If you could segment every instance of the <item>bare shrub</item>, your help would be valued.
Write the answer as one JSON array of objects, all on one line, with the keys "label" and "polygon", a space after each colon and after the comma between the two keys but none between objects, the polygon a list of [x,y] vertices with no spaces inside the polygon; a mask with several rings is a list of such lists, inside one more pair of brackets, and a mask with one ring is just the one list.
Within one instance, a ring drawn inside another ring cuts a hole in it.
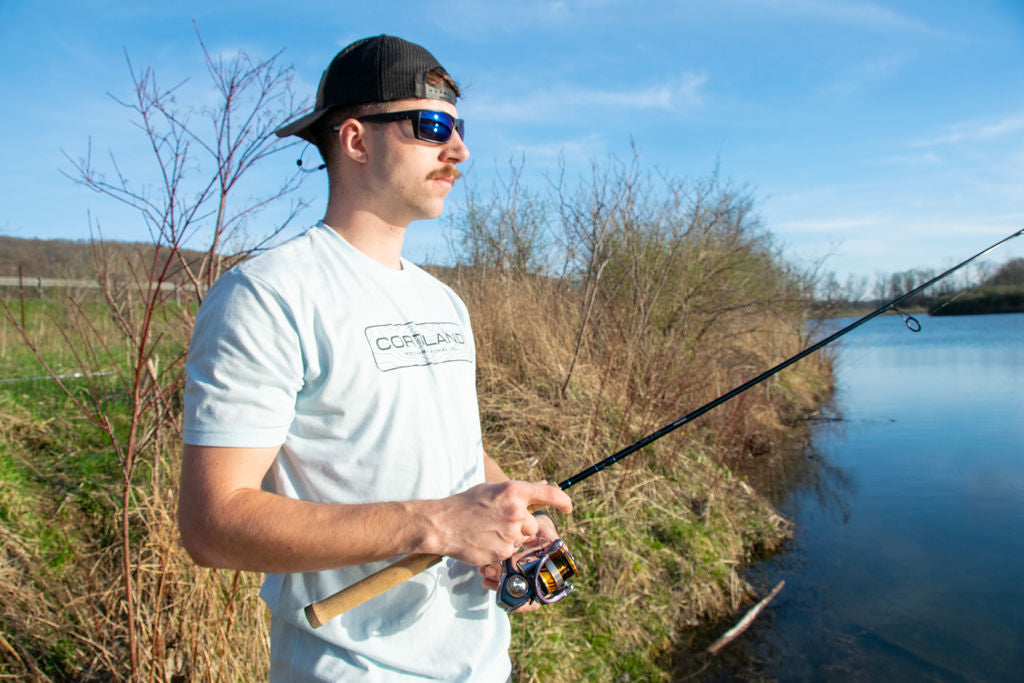
[{"label": "bare shrub", "polygon": [[472,186],[468,187],[465,205],[461,212],[448,218],[448,227],[452,234],[451,243],[458,264],[471,268],[528,274],[548,273],[550,256],[547,252],[550,230],[544,200],[533,190],[522,184],[523,158],[517,163],[511,159],[506,173],[499,175],[488,196],[484,197]]},{"label": "bare shrub", "polygon": [[[94,483],[110,492],[97,535],[76,550],[78,565],[63,578],[71,594],[46,596],[62,607],[44,623],[77,639],[77,655],[69,656],[77,670],[56,672],[62,677],[103,675],[134,680],[217,680],[266,674],[266,626],[254,594],[257,577],[236,572],[219,573],[196,568],[179,545],[174,517],[181,438],[180,398],[184,360],[196,306],[221,271],[283,230],[303,205],[293,201],[289,215],[260,234],[255,247],[238,248],[249,241],[249,221],[270,202],[281,202],[299,186],[295,175],[265,197],[242,196],[243,178],[283,147],[272,134],[277,125],[299,113],[291,93],[292,68],[279,65],[279,55],[255,61],[242,51],[232,58],[215,57],[198,38],[215,103],[206,109],[179,105],[182,84],[162,88],[151,69],[137,70],[128,59],[133,96],[121,102],[132,114],[142,142],[151,153],[153,173],[141,181],[127,177],[113,157],[106,172],[96,167],[90,149],[84,158],[70,161],[69,177],[105,197],[136,210],[150,243],[127,257],[105,247],[94,224],[93,255],[101,302],[70,295],[61,318],[51,320],[63,363],[70,363],[84,384],[69,385],[44,347],[53,342],[26,329],[4,301],[7,322],[18,330],[66,398],[71,413],[57,417],[70,423],[82,422],[105,440],[106,462],[116,461],[116,475]],[[32,673],[41,667],[30,655],[6,648],[21,670]],[[39,569],[28,555],[8,560],[20,565],[19,576],[31,578]],[[204,243],[198,259],[184,249]],[[31,454],[19,459],[22,464],[41,457]],[[51,457],[72,457],[58,449]]]},{"label": "bare shrub", "polygon": [[[758,222],[751,194],[713,176],[693,182],[649,172],[636,154],[628,163],[612,158],[572,185],[562,180],[552,184],[552,198],[528,204],[530,212],[555,209],[553,217],[524,216],[512,222],[551,226],[554,233],[545,243],[561,245],[561,253],[546,252],[550,263],[566,263],[564,274],[528,274],[511,267],[457,268],[445,275],[468,302],[477,338],[481,410],[488,450],[513,477],[560,481],[761,372],[804,347],[803,324],[810,293],[804,277],[785,263]],[[741,465],[778,447],[801,412],[813,408],[829,390],[827,359],[808,360],[802,368],[739,397],[687,429],[646,448],[607,473],[588,479],[570,491],[577,506],[561,530],[582,566],[581,590],[554,610],[541,610],[514,627],[513,650],[521,680],[607,680],[624,676],[665,677],[666,658],[684,626],[737,609],[750,591],[739,572],[751,558],[782,543],[790,528],[763,497],[734,473]],[[466,212],[452,219],[468,252],[485,243],[499,224],[476,208],[502,201],[475,195]],[[600,648],[614,648],[614,657],[601,657]]]}]

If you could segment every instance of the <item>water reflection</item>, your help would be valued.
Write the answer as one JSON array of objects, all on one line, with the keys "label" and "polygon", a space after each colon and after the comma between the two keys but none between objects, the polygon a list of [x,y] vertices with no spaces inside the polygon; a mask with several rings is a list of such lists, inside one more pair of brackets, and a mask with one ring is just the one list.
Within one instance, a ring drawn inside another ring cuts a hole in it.
[{"label": "water reflection", "polygon": [[746,577],[764,594],[782,578],[787,587],[747,632],[712,661],[700,655],[678,669],[698,680],[1016,680],[1024,666],[1024,633],[1018,624],[1024,596],[1020,574],[1024,537],[1024,314],[954,318],[922,318],[923,332],[910,335],[899,319],[880,319],[850,335],[839,354],[837,405],[842,422],[819,422],[802,457],[771,467],[784,485],[774,493],[779,508],[796,523],[795,540],[784,554],[751,570]]},{"label": "water reflection", "polygon": [[798,520],[804,517],[809,508],[834,520],[847,521],[850,510],[849,500],[857,492],[857,483],[847,468],[840,466],[829,455],[816,447],[816,443],[823,437],[838,441],[844,438],[847,426],[834,405],[828,405],[815,417],[799,428],[805,431],[794,437],[788,449],[744,461],[734,466],[734,471],[744,477],[790,520]]}]

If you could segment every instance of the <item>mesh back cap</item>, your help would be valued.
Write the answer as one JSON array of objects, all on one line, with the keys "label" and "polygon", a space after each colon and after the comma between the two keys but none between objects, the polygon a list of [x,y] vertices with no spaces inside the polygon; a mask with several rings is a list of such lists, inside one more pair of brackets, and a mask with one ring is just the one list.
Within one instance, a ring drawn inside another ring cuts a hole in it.
[{"label": "mesh back cap", "polygon": [[448,87],[430,85],[426,80],[427,74],[435,68],[443,68],[430,52],[423,47],[394,36],[380,35],[359,40],[346,47],[336,55],[322,75],[313,111],[289,123],[274,132],[280,137],[295,135],[312,143],[311,126],[333,107],[391,101],[409,98],[434,99],[455,103],[457,94]]}]

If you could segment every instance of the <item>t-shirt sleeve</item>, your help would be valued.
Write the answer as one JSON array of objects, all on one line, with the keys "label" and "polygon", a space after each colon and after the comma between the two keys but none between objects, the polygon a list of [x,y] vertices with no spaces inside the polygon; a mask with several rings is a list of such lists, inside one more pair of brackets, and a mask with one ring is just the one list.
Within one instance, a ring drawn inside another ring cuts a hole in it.
[{"label": "t-shirt sleeve", "polygon": [[186,444],[229,447],[269,447],[283,444],[294,416],[296,394],[302,386],[302,354],[293,313],[272,288],[259,280],[230,270],[223,275],[208,293],[197,316],[186,366],[183,439]]}]

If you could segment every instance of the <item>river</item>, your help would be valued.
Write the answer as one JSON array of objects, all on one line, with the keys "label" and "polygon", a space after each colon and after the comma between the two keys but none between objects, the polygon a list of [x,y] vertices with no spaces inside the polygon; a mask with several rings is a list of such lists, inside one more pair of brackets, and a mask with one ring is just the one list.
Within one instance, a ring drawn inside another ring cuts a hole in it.
[{"label": "river", "polygon": [[[751,569],[746,576],[764,594],[781,579],[787,585],[747,632],[728,647],[701,678],[708,680],[1024,681],[1024,314],[951,317],[918,316],[923,330],[911,334],[897,315],[878,318],[844,336],[837,352],[836,420],[818,422],[798,476],[775,503],[796,524],[795,539],[787,551]],[[837,320],[837,328],[852,321]]]}]

